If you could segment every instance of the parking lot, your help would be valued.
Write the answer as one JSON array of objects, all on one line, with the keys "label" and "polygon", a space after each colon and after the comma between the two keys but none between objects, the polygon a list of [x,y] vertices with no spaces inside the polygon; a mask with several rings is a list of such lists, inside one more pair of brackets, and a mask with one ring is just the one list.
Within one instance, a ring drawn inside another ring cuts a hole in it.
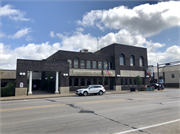
[{"label": "parking lot", "polygon": [[101,96],[97,95],[85,96],[77,96],[63,97],[51,98],[33,99],[29,99],[9,101],[1,101],[1,107],[0,111],[1,119],[1,123],[0,125],[2,134],[7,133],[18,133],[16,134],[25,133],[65,133],[69,134],[94,133],[110,134],[117,133],[121,134],[125,133],[132,134],[171,134],[180,134],[180,116],[179,111],[180,105],[180,89],[165,89],[164,91],[144,92],[132,92],[120,94],[115,94],[107,93]]}]

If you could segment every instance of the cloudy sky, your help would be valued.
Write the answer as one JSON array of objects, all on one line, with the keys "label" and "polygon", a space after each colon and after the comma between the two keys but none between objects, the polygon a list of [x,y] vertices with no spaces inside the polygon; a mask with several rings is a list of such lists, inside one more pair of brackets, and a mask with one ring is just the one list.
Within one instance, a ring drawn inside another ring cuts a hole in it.
[{"label": "cloudy sky", "polygon": [[[44,59],[59,50],[78,51],[81,49],[86,48],[93,52],[105,46],[115,43],[143,47],[147,48],[148,52],[148,65],[157,65],[157,63],[163,63],[175,61],[179,61],[180,59],[180,1],[25,1],[1,1],[0,10],[0,69],[16,69],[16,59],[30,59],[39,60]],[[97,39],[99,39],[99,44],[97,47]]]}]

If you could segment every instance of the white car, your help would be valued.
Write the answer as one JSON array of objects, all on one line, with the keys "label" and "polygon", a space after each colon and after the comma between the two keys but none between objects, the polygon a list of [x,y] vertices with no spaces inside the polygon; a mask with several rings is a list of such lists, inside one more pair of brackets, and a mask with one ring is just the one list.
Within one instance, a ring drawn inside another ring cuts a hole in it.
[{"label": "white car", "polygon": [[87,96],[89,94],[95,94],[104,95],[102,94],[106,92],[105,88],[101,85],[90,85],[85,88],[76,90],[76,94],[80,96],[81,95]]}]

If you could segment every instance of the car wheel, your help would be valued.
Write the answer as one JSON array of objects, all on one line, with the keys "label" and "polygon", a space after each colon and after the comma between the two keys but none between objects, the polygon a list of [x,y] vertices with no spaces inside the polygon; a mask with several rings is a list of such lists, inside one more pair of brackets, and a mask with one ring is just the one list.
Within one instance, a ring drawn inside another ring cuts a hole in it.
[{"label": "car wheel", "polygon": [[99,91],[99,95],[103,95],[103,92],[101,91]]},{"label": "car wheel", "polygon": [[82,94],[85,96],[89,95],[88,94],[86,91]]}]

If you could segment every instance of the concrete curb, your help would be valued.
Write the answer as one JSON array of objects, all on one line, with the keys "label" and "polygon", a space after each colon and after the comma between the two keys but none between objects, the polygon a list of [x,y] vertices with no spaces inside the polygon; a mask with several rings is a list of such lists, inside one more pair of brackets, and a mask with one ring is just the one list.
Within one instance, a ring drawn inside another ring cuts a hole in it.
[{"label": "concrete curb", "polygon": [[[75,93],[74,91],[74,93],[64,94],[54,94],[40,95],[34,95],[24,96],[20,96],[14,97],[16,96],[10,97],[1,97],[0,100],[1,101],[17,100],[30,99],[37,99],[48,98],[63,97],[78,97]],[[130,91],[107,91],[107,94],[106,93],[103,95],[113,94],[119,94],[126,93],[130,93]]]},{"label": "concrete curb", "polygon": [[[74,93],[70,93],[68,94],[54,94],[40,95],[36,95],[22,96],[14,97],[16,96],[10,97],[2,97],[1,96],[0,101],[5,101],[16,100],[31,99],[35,99],[50,98],[65,97],[79,97]],[[105,91],[107,92],[103,95],[115,94],[119,94],[130,93],[135,93],[150,92],[158,92],[167,91],[165,90],[156,90],[154,91],[137,91],[133,92],[127,91]]]}]

